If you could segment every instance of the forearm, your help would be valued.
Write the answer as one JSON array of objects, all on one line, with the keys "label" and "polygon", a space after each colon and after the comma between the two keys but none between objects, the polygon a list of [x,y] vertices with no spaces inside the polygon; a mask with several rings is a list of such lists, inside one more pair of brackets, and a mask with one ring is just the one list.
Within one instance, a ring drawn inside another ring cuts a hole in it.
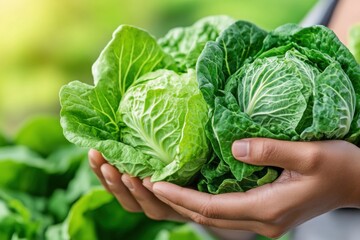
[{"label": "forearm", "polygon": [[336,33],[339,38],[344,44],[348,44],[348,37],[349,31],[352,25],[356,23],[360,23],[360,11],[359,13],[360,5],[360,1],[358,0],[340,0],[335,10],[332,18],[329,24],[329,28],[330,28]]}]

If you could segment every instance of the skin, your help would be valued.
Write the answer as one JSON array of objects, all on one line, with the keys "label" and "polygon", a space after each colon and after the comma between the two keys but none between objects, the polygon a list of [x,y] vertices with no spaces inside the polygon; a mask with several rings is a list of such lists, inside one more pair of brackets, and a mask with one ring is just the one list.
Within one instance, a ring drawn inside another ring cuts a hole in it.
[{"label": "skin", "polygon": [[[119,173],[117,169],[107,163],[100,153],[90,149],[89,158],[91,167],[106,189],[115,196],[123,208],[131,212],[143,212],[150,218],[156,220],[193,221],[203,225],[209,230],[222,239],[249,239],[255,236],[249,232],[253,232],[273,238],[278,237],[294,227],[312,218],[337,208],[348,207],[360,208],[360,149],[355,145],[342,141],[304,142],[290,142],[268,139],[247,139],[234,142],[232,149],[234,157],[239,160],[256,165],[276,166],[285,169],[280,177],[274,182],[243,193],[232,193],[217,195],[212,195],[181,187],[165,182],[151,183],[148,177],[143,180],[124,174]],[[329,26],[338,36],[343,43],[347,44],[348,30],[353,24],[360,21],[360,15],[357,10],[360,3],[358,0],[341,0],[338,5],[330,22]]]},{"label": "skin", "polygon": [[236,159],[255,165],[277,166],[284,169],[280,177],[274,182],[243,193],[232,193],[213,195],[182,187],[166,182],[151,183],[148,178],[141,180],[125,174],[120,174],[115,168],[108,164],[101,154],[93,150],[89,152],[90,164],[106,189],[114,195],[125,209],[131,212],[144,212],[148,217],[158,220],[166,219],[180,221],[193,221],[200,224],[221,229],[228,229],[245,230],[274,238],[280,236],[292,228],[314,217],[337,208],[348,207],[360,208],[360,154],[360,149],[354,145],[344,141],[300,142],[292,142],[269,139],[257,139],[253,138],[234,142],[232,149],[233,154]]},{"label": "skin", "polygon": [[360,14],[358,9],[360,9],[360,1],[356,0],[343,0],[339,1],[329,24],[329,28],[333,30],[337,35],[342,42],[346,45],[349,41],[349,34],[348,34],[351,27],[352,26],[357,23],[360,23]]}]

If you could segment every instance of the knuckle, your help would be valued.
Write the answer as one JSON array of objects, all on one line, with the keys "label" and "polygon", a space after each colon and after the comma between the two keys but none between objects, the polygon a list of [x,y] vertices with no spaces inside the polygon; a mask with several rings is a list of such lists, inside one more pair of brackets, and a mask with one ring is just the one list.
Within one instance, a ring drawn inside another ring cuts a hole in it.
[{"label": "knuckle", "polygon": [[201,225],[210,225],[209,220],[205,217],[199,214],[194,214],[190,216],[190,219],[196,223],[200,224]]},{"label": "knuckle", "polygon": [[273,207],[264,213],[262,221],[266,222],[267,223],[276,223],[280,222],[283,216],[283,215],[282,211],[278,209]]},{"label": "knuckle", "polygon": [[210,218],[218,218],[219,216],[218,212],[214,206],[210,205],[210,201],[211,203],[210,199],[209,201],[205,202],[200,209],[199,213],[205,217]]},{"label": "knuckle", "polygon": [[269,141],[267,140],[263,140],[260,145],[259,149],[258,154],[254,154],[255,156],[253,157],[257,158],[257,161],[262,162],[262,161],[266,161],[268,159],[276,157],[276,146]]},{"label": "knuckle", "polygon": [[318,169],[322,162],[323,153],[323,149],[318,145],[313,145],[308,149],[306,157],[306,163],[305,170],[309,171],[313,171],[317,169]]}]

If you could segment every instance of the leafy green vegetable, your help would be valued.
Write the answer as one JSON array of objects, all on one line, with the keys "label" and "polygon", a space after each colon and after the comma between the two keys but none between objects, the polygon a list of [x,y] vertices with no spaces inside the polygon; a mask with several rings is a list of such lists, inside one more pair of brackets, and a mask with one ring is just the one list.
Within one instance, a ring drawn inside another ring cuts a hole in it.
[{"label": "leafy green vegetable", "polygon": [[215,40],[222,30],[232,24],[234,20],[226,16],[219,16],[217,17],[207,17],[202,19],[197,22],[192,26],[183,28],[183,27],[174,28],[167,33],[163,38],[159,40],[159,44],[165,52],[171,55],[174,59],[179,69],[185,71],[190,68],[195,68],[196,63],[197,59],[204,47],[207,41],[211,40]]},{"label": "leafy green vegetable", "polygon": [[177,28],[158,41],[145,31],[131,26],[122,25],[115,31],[112,39],[102,52],[93,67],[94,86],[75,81],[63,87],[60,92],[61,110],[61,124],[64,130],[64,134],[69,141],[83,147],[94,148],[100,151],[108,161],[114,165],[121,171],[140,177],[152,176],[152,181],[166,180],[183,185],[188,184],[208,158],[210,151],[204,128],[207,120],[207,106],[198,88],[194,68],[197,59],[205,43],[209,40],[215,40],[222,28],[228,25],[234,21],[225,16],[206,18],[187,28]]},{"label": "leafy green vegetable", "polygon": [[47,168],[46,169],[49,177],[48,180],[47,195],[51,194],[55,189],[62,188],[66,188],[69,183],[74,177],[77,172],[79,167],[83,162],[87,162],[88,157],[87,156],[87,149],[81,149],[77,147],[73,146],[69,146],[60,148],[52,153],[45,159],[46,163],[47,164],[43,166]]},{"label": "leafy green vegetable", "polygon": [[207,134],[218,157],[211,160],[202,169],[203,180],[199,183],[199,190],[215,193],[238,191],[245,191],[272,181],[278,176],[278,169],[248,165],[234,159],[231,152],[231,144],[238,139],[257,137],[264,137],[287,140],[301,140],[305,141],[329,139],[344,139],[353,143],[359,143],[360,127],[360,68],[349,51],[328,28],[321,26],[302,28],[294,24],[283,25],[271,32],[267,32],[248,22],[238,21],[224,30],[216,40],[207,43],[197,63],[197,76],[201,91],[209,107],[211,115],[207,125]]},{"label": "leafy green vegetable", "polygon": [[350,30],[349,47],[349,48],[355,57],[358,63],[360,63],[360,24],[356,24],[358,25],[354,25]]},{"label": "leafy green vegetable", "polygon": [[[67,218],[64,223],[52,227],[46,232],[47,239],[97,239],[96,226],[96,221],[91,214],[94,211],[109,203],[113,200],[113,197],[102,189],[94,189],[86,194],[75,203],[72,207]],[[121,224],[121,226],[119,223],[121,219],[117,219],[117,223],[120,229],[124,226],[125,231],[129,224],[131,225],[133,221],[140,221],[135,216],[134,220],[128,219],[124,222],[125,226]],[[109,216],[116,216],[118,211],[120,211],[120,207],[118,205],[117,208],[112,208],[113,213]],[[113,222],[109,221],[108,223],[110,224]],[[98,218],[101,216],[97,216]]]},{"label": "leafy green vegetable", "polygon": [[99,186],[101,184],[96,177],[96,175],[92,172],[88,163],[86,154],[81,164],[77,170],[73,178],[69,181],[66,189],[62,188],[58,188],[54,191],[49,200],[48,208],[51,213],[58,222],[62,222],[67,216],[72,204],[77,200],[83,195],[84,195],[95,186]]},{"label": "leafy green vegetable", "polygon": [[[74,176],[81,162],[87,163],[87,153],[86,149],[80,149],[70,144],[63,136],[58,118],[51,116],[38,116],[27,121],[16,135],[15,139],[6,138],[6,144],[0,147],[0,167],[1,171],[0,180],[0,239],[44,239],[44,230],[59,219],[51,210],[47,197],[51,195],[55,190],[59,191],[66,187]],[[85,192],[81,192],[69,204],[71,204]],[[59,209],[63,204],[56,204]],[[87,185],[83,185],[81,190],[87,191],[83,188]],[[65,217],[69,210],[66,209]],[[48,134],[52,136],[45,136]]]},{"label": "leafy green vegetable", "polygon": [[[126,239],[154,239],[160,230],[161,229],[171,229],[178,225],[177,223],[167,222],[157,222],[150,220],[142,213],[129,213],[120,207],[115,198],[103,189],[99,188],[92,188],[77,201],[75,203],[71,208],[69,214],[63,223],[50,227],[46,233],[46,239],[53,239],[122,239],[126,237]],[[140,227],[142,231],[138,231]]]},{"label": "leafy green vegetable", "polygon": [[[130,213],[121,208],[116,199],[99,186],[101,185],[95,175],[90,169],[87,159],[87,149],[81,149],[72,145],[60,145],[44,156],[23,142],[21,145],[13,144],[0,147],[0,240],[23,239],[35,240],[52,239],[127,239],[142,240],[155,239],[161,232],[172,239],[176,236],[190,236],[198,239],[198,232],[191,228],[178,223],[165,221],[153,221],[141,213]],[[42,128],[24,124],[32,129],[23,128],[21,132],[29,132],[27,139],[33,139],[36,143],[43,137]],[[59,132],[48,132],[55,135],[47,139],[54,139]],[[53,118],[49,117],[49,126],[55,123]],[[31,118],[28,122],[35,122]],[[45,148],[36,148],[40,151]],[[12,142],[11,138],[6,142]],[[44,119],[43,124],[47,124]]]},{"label": "leafy green vegetable", "polygon": [[47,173],[46,166],[47,164],[41,156],[27,148],[23,146],[8,146],[0,148],[0,167],[1,171],[0,180],[0,188],[10,189],[14,190],[23,191],[34,194],[39,195],[45,194],[47,187],[48,174]]},{"label": "leafy green vegetable", "polygon": [[65,148],[55,152],[46,159],[41,157],[40,155],[24,146],[13,145],[15,146],[0,147],[0,167],[1,171],[0,182],[0,188],[22,191],[36,195],[49,195],[56,187],[65,187],[75,173],[75,170],[86,155],[86,151],[85,150],[72,147]]},{"label": "leafy green vegetable", "polygon": [[208,234],[202,232],[193,225],[187,224],[186,225],[167,221],[156,221],[148,219],[143,213],[130,213],[126,211],[120,206],[115,198],[103,189],[96,187],[92,187],[78,200],[73,204],[67,217],[64,222],[50,227],[46,233],[46,239],[56,240],[59,239],[113,239],[146,240],[150,239],[161,240],[168,240],[185,239],[194,240],[207,239],[212,240],[214,238]]},{"label": "leafy green vegetable", "polygon": [[0,193],[0,239],[37,239],[41,236],[41,232],[39,231],[39,227],[41,223],[39,218],[35,219],[30,211],[24,206],[22,202],[5,192],[1,190]]}]

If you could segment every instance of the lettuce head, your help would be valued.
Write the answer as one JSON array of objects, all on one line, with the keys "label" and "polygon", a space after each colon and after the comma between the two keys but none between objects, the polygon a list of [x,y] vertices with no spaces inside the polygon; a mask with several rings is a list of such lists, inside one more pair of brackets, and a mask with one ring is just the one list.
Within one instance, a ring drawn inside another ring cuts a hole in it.
[{"label": "lettuce head", "polygon": [[64,130],[64,134],[69,141],[83,147],[98,149],[107,160],[122,172],[142,178],[150,176],[153,181],[165,180],[181,185],[185,185],[189,183],[207,160],[211,151],[205,132],[205,125],[208,119],[208,107],[199,89],[194,69],[198,57],[207,41],[216,39],[222,30],[234,21],[230,18],[223,16],[204,18],[190,27],[173,29],[164,37],[158,40],[144,30],[128,25],[122,25],[115,31],[111,40],[101,53],[93,67],[94,86],[77,81],[72,82],[62,88],[60,92],[61,110],[61,124]]}]

